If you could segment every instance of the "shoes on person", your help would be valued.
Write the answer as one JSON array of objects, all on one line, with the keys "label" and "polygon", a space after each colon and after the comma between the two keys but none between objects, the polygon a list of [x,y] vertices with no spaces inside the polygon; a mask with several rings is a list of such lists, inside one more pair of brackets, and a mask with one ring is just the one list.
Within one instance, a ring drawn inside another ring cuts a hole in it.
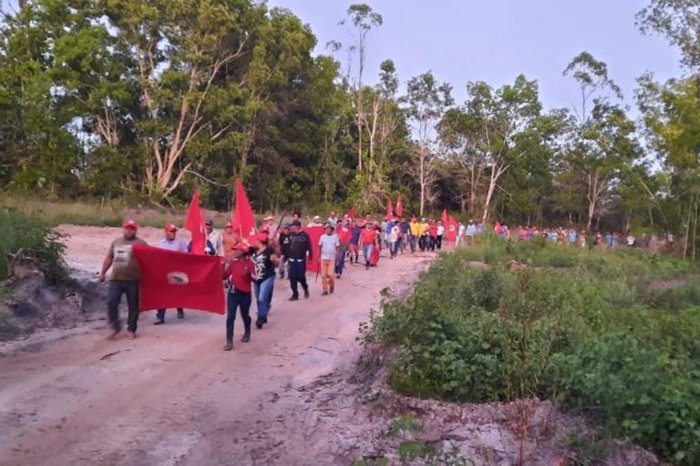
[{"label": "shoes on person", "polygon": [[329,293],[328,291],[324,291],[320,294],[323,296],[327,296]]},{"label": "shoes on person", "polygon": [[121,331],[121,329],[117,330],[115,330],[106,338],[109,340],[115,340],[117,336],[118,336]]},{"label": "shoes on person", "polygon": [[161,325],[165,323],[164,320],[165,319],[157,319],[154,321],[154,325]]},{"label": "shoes on person", "polygon": [[295,295],[295,296],[290,297],[289,300],[290,301],[295,301],[299,300],[299,297]]},{"label": "shoes on person", "polygon": [[132,340],[135,339],[136,339],[136,333],[134,332],[129,331],[128,334],[128,338]]},{"label": "shoes on person", "polygon": [[263,327],[263,321],[258,319],[257,321],[256,319],[255,325],[257,329],[262,329]]},{"label": "shoes on person", "polygon": [[250,331],[246,331],[242,337],[241,340],[242,342],[246,343],[250,341]]},{"label": "shoes on person", "polygon": [[267,317],[265,317],[262,319],[261,320],[263,324],[267,324],[268,322]]},{"label": "shoes on person", "polygon": [[305,298],[309,298],[309,293],[308,289],[304,291],[304,296]]},{"label": "shoes on person", "polygon": [[180,319],[184,319],[185,315],[183,310],[178,310],[177,313],[177,318]]},{"label": "shoes on person", "polygon": [[227,340],[227,341],[223,349],[225,351],[231,351],[233,348],[233,344],[232,340]]},{"label": "shoes on person", "polygon": [[330,286],[329,293],[332,294],[334,293],[334,285],[332,286]]},{"label": "shoes on person", "polygon": [[340,279],[341,278],[341,274],[336,274],[336,279]]}]

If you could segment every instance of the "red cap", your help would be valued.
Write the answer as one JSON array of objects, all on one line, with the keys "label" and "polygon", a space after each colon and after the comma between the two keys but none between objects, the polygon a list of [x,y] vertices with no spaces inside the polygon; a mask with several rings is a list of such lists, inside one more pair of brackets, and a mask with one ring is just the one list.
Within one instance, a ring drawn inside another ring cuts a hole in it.
[{"label": "red cap", "polygon": [[237,250],[248,252],[250,247],[246,243],[240,242],[242,243],[238,243],[233,247]]},{"label": "red cap", "polygon": [[129,228],[138,229],[138,224],[135,220],[131,219],[126,219],[123,224],[123,228]]},{"label": "red cap", "polygon": [[169,223],[167,224],[166,224],[164,228],[166,232],[173,232],[178,230],[178,229],[175,224]]},{"label": "red cap", "polygon": [[269,234],[269,227],[264,225],[260,227],[259,232],[262,233]]}]

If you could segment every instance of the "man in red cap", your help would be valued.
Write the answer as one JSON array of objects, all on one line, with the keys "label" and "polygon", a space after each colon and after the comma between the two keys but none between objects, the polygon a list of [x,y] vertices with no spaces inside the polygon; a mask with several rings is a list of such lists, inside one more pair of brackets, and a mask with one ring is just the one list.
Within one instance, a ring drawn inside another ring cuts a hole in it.
[{"label": "man in red cap", "polygon": [[257,307],[257,311],[256,328],[261,329],[268,321],[268,315],[271,304],[276,274],[275,268],[279,263],[279,257],[274,249],[269,246],[269,236],[265,233],[260,233],[255,237],[254,251],[252,256],[252,260],[255,265],[255,277],[254,290]]},{"label": "man in red cap", "polygon": [[110,279],[107,306],[109,323],[113,331],[109,338],[114,339],[122,329],[119,317],[119,307],[122,295],[126,295],[128,309],[127,330],[131,339],[136,338],[136,334],[139,312],[138,308],[140,271],[132,253],[132,246],[140,244],[146,246],[146,242],[137,237],[138,224],[133,220],[126,220],[123,225],[123,236],[114,240],[110,246],[109,251],[103,263],[99,278],[101,282],[105,281],[107,271],[112,268]]},{"label": "man in red cap", "polygon": [[[170,223],[164,227],[165,235],[158,243],[157,247],[168,250],[173,251],[187,253],[188,249],[187,245],[180,239],[176,238],[177,228],[174,224]],[[154,323],[156,325],[164,324],[164,321],[166,309],[158,309],[156,315],[156,319]],[[177,315],[178,319],[184,319],[184,312],[183,308],[177,308]]]}]

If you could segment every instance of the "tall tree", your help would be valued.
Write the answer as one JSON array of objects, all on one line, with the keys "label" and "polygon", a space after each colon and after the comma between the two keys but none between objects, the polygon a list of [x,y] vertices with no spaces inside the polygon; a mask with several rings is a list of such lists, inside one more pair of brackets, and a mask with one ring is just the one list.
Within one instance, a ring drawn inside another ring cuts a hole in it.
[{"label": "tall tree", "polygon": [[436,180],[435,173],[434,158],[438,150],[438,141],[436,129],[436,124],[442,117],[447,108],[453,104],[450,84],[437,82],[430,71],[408,80],[406,101],[408,106],[407,113],[413,125],[415,147],[413,151],[413,159],[410,165],[409,170],[419,186],[419,212],[422,217],[427,202],[434,201],[436,194],[434,186]]},{"label": "tall tree", "polygon": [[683,64],[695,73],[700,72],[700,4],[694,0],[651,0],[650,4],[638,13],[637,20],[640,29],[646,33],[654,31],[666,36],[672,44],[676,46],[681,51]]}]

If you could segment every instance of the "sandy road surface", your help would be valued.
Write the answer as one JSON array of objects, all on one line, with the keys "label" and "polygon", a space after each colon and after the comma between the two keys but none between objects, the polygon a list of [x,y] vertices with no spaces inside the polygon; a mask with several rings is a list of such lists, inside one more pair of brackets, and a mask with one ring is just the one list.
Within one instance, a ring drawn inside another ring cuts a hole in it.
[{"label": "sandy road surface", "polygon": [[[284,423],[285,407],[269,408],[284,392],[299,390],[321,375],[350,369],[360,350],[355,340],[359,322],[367,319],[369,309],[378,307],[380,289],[406,287],[431,258],[430,254],[381,259],[379,268],[368,271],[352,265],[337,285],[334,296],[320,297],[320,283],[314,283],[311,273],[311,299],[290,303],[287,281],[277,281],[269,323],[262,331],[253,330],[251,343],[240,343],[241,323],[237,318],[235,351],[224,353],[224,316],[186,310],[186,320],[175,320],[174,311],[169,311],[164,326],[152,326],[153,311],[141,314],[137,340],[105,341],[106,324],[34,347],[6,345],[0,347],[0,465],[127,464],[344,464],[324,449],[324,439],[316,439],[315,448],[282,440],[257,444],[249,432],[265,432]],[[86,270],[86,276],[98,270],[110,239],[119,234],[119,229],[62,227],[70,236],[66,258],[71,265]],[[298,414],[302,399],[286,396],[283,401]],[[161,235],[158,230],[143,229],[140,234],[151,243]],[[300,432],[289,432],[290,439]],[[278,436],[285,438],[284,427]]]}]

